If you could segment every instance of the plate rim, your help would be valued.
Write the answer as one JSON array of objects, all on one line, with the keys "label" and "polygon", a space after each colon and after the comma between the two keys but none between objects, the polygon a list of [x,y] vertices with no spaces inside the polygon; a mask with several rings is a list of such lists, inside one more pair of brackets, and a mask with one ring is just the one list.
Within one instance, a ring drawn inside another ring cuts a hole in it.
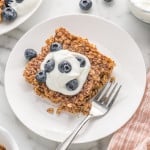
[{"label": "plate rim", "polygon": [[[79,16],[94,17],[94,18],[102,20],[107,23],[111,24],[129,36],[132,41],[136,44],[137,48],[138,48],[141,55],[144,67],[143,69],[145,70],[144,75],[145,76],[143,86],[144,84],[143,90],[141,96],[141,100],[139,100],[139,102],[138,106],[132,114],[125,123],[122,124],[119,128],[108,134],[103,137],[103,138],[117,131],[119,129],[131,119],[135,112],[136,112],[142,101],[142,100],[146,86],[146,67],[142,52],[140,51],[140,47],[138,45],[129,33],[123,28],[117,24],[111,21],[104,18],[104,17],[88,14],[83,14],[73,13],[75,14],[70,14],[58,16],[54,16],[56,17],[46,19],[39,23],[34,26],[23,35],[18,41],[13,48],[10,54],[6,64],[4,80],[6,96],[11,109],[16,117],[20,120],[22,124],[35,134],[45,139],[46,139],[57,142],[62,142],[62,140],[58,139],[55,138],[55,139],[48,137],[46,137],[42,135],[39,134],[41,133],[36,132],[25,124],[19,116],[11,106],[11,104],[8,97],[9,97],[7,91],[6,76],[7,66],[9,62],[9,57],[10,59],[11,55],[14,51],[13,51],[19,42],[27,35],[39,26],[49,21],[57,19],[64,17],[72,16]],[[102,138],[96,138],[91,140],[81,141],[73,141],[74,144],[80,144],[92,142],[96,141]]]}]

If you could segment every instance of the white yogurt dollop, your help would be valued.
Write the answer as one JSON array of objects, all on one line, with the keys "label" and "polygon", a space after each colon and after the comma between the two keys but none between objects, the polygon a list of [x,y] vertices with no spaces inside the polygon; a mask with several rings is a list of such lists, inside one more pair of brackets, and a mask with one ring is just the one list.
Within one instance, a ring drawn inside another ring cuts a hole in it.
[{"label": "white yogurt dollop", "polygon": [[[90,70],[90,66],[91,66],[88,58],[85,56],[78,53],[72,52],[68,50],[60,50],[56,52],[52,52],[47,55],[41,65],[40,69],[44,71],[44,67],[48,60],[53,59],[54,59],[55,63],[55,66],[53,70],[47,74],[46,84],[48,88],[54,91],[56,91],[65,95],[75,95],[80,92],[87,78],[88,74]],[[68,61],[71,65],[72,68],[70,72],[68,73],[62,73],[59,71],[58,66],[62,61]],[[66,83],[67,83],[72,80],[73,80],[76,79],[78,80],[78,86],[75,90],[71,90],[71,91],[66,88]],[[78,56],[84,58],[86,63],[84,67],[80,67],[80,62],[75,58]]]},{"label": "white yogurt dollop", "polygon": [[25,14],[31,11],[37,2],[37,0],[24,0],[24,1],[20,3],[16,3],[16,1],[15,0],[11,3],[11,7],[15,9],[17,12],[18,16],[24,15]]}]

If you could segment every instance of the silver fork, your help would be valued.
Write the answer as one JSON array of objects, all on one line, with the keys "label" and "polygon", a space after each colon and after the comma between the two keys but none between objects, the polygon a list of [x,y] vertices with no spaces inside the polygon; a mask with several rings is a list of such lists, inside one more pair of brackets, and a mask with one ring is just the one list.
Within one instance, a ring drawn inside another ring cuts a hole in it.
[{"label": "silver fork", "polygon": [[108,82],[104,87],[93,99],[92,103],[92,107],[89,115],[80,123],[66,139],[61,144],[60,143],[56,149],[57,150],[67,150],[78,133],[81,129],[90,119],[95,118],[101,118],[105,116],[109,111],[112,107],[113,104],[116,99],[119,92],[121,88],[121,85],[117,85],[119,84],[117,83]]}]

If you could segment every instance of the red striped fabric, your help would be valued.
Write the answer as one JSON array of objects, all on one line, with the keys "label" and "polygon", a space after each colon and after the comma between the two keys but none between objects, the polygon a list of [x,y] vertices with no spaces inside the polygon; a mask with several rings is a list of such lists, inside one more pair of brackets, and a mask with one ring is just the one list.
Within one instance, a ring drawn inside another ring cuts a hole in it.
[{"label": "red striped fabric", "polygon": [[147,76],[147,85],[144,96],[142,102],[140,106],[130,121],[114,134],[109,144],[108,149],[109,150],[150,150],[150,71]]}]

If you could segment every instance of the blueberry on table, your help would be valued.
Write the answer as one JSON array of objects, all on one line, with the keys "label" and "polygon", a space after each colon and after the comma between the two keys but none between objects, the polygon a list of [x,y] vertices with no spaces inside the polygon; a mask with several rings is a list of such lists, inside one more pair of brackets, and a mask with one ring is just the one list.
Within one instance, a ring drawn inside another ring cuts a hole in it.
[{"label": "blueberry on table", "polygon": [[24,53],[24,55],[27,60],[31,60],[33,58],[37,56],[37,52],[33,49],[26,49]]},{"label": "blueberry on table", "polygon": [[48,60],[46,64],[45,63],[44,68],[46,72],[50,72],[54,69],[55,65],[55,63],[54,59],[50,59],[52,60]]},{"label": "blueberry on table", "polygon": [[15,11],[16,10],[10,7],[5,7],[3,10],[2,15],[2,19],[7,22],[11,22],[15,20],[17,17],[17,12]]},{"label": "blueberry on table", "polygon": [[25,0],[16,0],[17,3],[21,3]]},{"label": "blueberry on table", "polygon": [[47,75],[46,77],[46,72],[45,71],[41,71],[37,73],[36,76],[36,80],[40,83],[45,83],[46,81]]},{"label": "blueberry on table", "polygon": [[62,45],[60,43],[56,42],[55,42],[51,44],[50,49],[51,52],[54,52],[62,49]]},{"label": "blueberry on table", "polygon": [[85,59],[83,57],[77,56],[76,58],[80,63],[80,67],[85,67],[86,63]]},{"label": "blueberry on table", "polygon": [[67,83],[66,82],[66,87],[68,91],[72,91],[76,89],[77,89],[78,85],[78,80],[76,79],[74,79],[72,80]]},{"label": "blueberry on table", "polygon": [[71,64],[67,61],[62,61],[58,66],[59,71],[62,73],[69,73],[72,69],[72,68]]},{"label": "blueberry on table", "polygon": [[92,6],[92,1],[90,0],[80,0],[79,5],[82,10],[89,10]]}]

